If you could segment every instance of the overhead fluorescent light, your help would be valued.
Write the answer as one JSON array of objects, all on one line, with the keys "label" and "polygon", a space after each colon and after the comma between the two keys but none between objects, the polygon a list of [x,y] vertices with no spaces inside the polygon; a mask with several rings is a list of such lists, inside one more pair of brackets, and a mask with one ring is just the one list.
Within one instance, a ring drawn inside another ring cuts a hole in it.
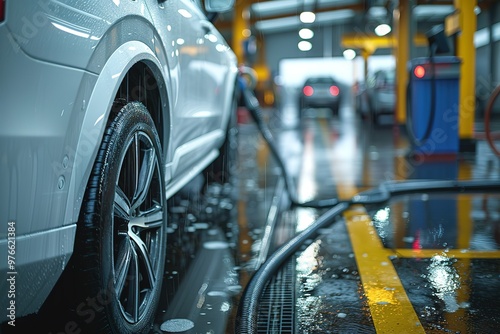
[{"label": "overhead fluorescent light", "polygon": [[375,34],[378,36],[384,36],[390,33],[391,31],[391,27],[387,24],[379,24],[375,29]]},{"label": "overhead fluorescent light", "polygon": [[[257,21],[255,24],[256,29],[261,32],[268,33],[284,31],[288,31],[291,29],[296,29],[302,26],[298,16],[293,16],[281,18]],[[344,23],[354,17],[355,13],[353,10],[345,9],[347,10],[341,10],[318,13],[316,16],[316,19],[313,25],[322,24],[340,24]]]},{"label": "overhead fluorescent light", "polygon": [[298,47],[300,51],[308,51],[312,49],[312,43],[311,43],[308,41],[301,41],[298,43]]},{"label": "overhead fluorescent light", "polygon": [[413,9],[413,13],[417,19],[421,19],[425,18],[436,17],[443,18],[451,14],[455,11],[455,7],[452,5],[418,5]]},{"label": "overhead fluorescent light", "polygon": [[310,39],[314,36],[314,32],[310,29],[306,28],[304,28],[299,31],[299,36],[303,39]]},{"label": "overhead fluorescent light", "polygon": [[356,56],[356,52],[354,50],[350,49],[346,49],[343,53],[344,58],[348,60],[353,60]]},{"label": "overhead fluorescent light", "polygon": [[311,23],[315,22],[316,17],[315,13],[307,11],[301,13],[299,18],[302,23]]}]

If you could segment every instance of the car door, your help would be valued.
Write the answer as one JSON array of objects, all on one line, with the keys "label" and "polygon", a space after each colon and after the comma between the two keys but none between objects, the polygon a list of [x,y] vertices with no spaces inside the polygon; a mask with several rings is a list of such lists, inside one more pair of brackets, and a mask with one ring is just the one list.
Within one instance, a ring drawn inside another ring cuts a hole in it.
[{"label": "car door", "polygon": [[230,69],[228,56],[226,52],[227,50],[226,42],[221,35],[216,29],[211,22],[202,19],[201,23],[203,31],[202,42],[204,45],[204,62],[200,69],[201,70],[200,77],[202,79],[201,96],[204,102],[204,106],[207,119],[207,125],[213,130],[217,130],[222,124],[223,111],[228,110],[229,106],[224,105],[228,102],[226,98],[227,78],[231,77],[229,74]]},{"label": "car door", "polygon": [[158,10],[151,10],[154,23],[158,32],[168,63],[166,77],[170,79],[171,89],[169,97],[171,106],[171,138],[167,167],[167,175],[175,176],[181,174],[200,159],[203,143],[201,139],[214,129],[207,120],[211,117],[207,111],[207,103],[202,94],[202,87],[206,86],[204,78],[200,76],[202,66],[204,65],[206,48],[203,42],[204,30],[201,22],[206,19],[199,7],[193,0],[171,0],[160,3],[156,0],[152,0],[147,5],[152,6],[158,6]]}]

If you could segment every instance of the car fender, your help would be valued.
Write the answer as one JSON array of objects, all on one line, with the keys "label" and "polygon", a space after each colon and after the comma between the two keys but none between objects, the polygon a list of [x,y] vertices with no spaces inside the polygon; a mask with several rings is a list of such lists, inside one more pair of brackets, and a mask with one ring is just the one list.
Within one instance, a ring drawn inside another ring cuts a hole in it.
[{"label": "car fender", "polygon": [[[139,41],[128,41],[117,48],[107,60],[100,73],[87,105],[76,147],[72,175],[69,184],[69,193],[67,202],[65,223],[73,223],[78,221],[79,213],[88,179],[103,136],[113,103],[119,87],[130,68],[139,61],[147,63],[156,75],[163,72],[161,63],[149,46]],[[161,82],[165,96],[169,93],[169,86]],[[170,123],[166,118],[163,122]],[[165,102],[161,104],[165,107]]]}]

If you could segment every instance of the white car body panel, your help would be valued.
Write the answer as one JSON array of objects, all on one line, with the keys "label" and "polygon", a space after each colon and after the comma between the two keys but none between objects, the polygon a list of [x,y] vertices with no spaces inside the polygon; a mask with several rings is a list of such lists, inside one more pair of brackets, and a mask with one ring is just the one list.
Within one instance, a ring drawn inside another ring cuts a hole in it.
[{"label": "white car body panel", "polygon": [[[144,63],[153,74],[161,97],[162,131],[167,194],[172,195],[213,160],[224,138],[234,95],[237,70],[235,56],[198,6],[189,0],[171,0],[159,5],[157,0],[112,0],[108,1],[40,0],[36,2],[25,0],[6,0],[6,20],[0,23],[0,95],[3,120],[0,124],[0,219],[4,227],[7,222],[15,222],[17,247],[16,268],[18,275],[17,317],[36,312],[59,277],[72,253],[77,222],[88,178],[117,92],[128,71],[138,62]],[[7,228],[0,230],[0,253],[7,254]],[[6,294],[0,297],[0,306],[4,307],[8,301]],[[9,270],[5,261],[0,264],[0,271],[5,273]],[[5,292],[7,282],[2,281],[0,289]],[[35,271],[40,282],[30,279]]]}]

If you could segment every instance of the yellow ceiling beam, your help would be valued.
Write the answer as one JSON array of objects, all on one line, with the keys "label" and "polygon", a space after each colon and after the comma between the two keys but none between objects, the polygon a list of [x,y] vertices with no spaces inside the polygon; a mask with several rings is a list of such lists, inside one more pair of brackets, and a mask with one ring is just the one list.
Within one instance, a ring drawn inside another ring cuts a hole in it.
[{"label": "yellow ceiling beam", "polygon": [[[374,53],[377,49],[382,48],[393,48],[397,43],[396,37],[392,35],[384,36],[376,36],[362,35],[358,33],[354,34],[346,34],[342,36],[341,44],[343,48],[348,48],[364,50],[370,54]],[[423,34],[420,33],[415,35],[414,40],[414,44],[417,46],[427,46],[427,37]]]}]

